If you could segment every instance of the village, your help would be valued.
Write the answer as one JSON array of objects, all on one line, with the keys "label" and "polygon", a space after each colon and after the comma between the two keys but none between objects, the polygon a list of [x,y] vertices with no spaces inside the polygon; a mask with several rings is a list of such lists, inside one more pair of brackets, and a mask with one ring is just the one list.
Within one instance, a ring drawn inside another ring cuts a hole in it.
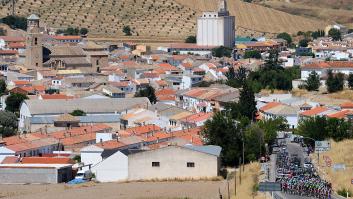
[{"label": "village", "polygon": [[[353,191],[352,187],[345,182],[328,186],[335,174],[330,172],[331,162],[335,158],[324,153],[325,161],[320,163],[320,157],[315,155],[317,142],[328,142],[335,147],[353,137],[353,30],[337,23],[321,29],[294,34],[280,33],[275,37],[245,37],[236,35],[237,19],[228,12],[227,1],[220,0],[216,11],[204,11],[197,19],[196,34],[179,43],[169,42],[153,43],[90,38],[88,29],[77,30],[75,34],[65,29],[54,29],[42,21],[40,15],[33,13],[26,17],[26,30],[7,28],[0,37],[0,190],[4,184],[70,184],[98,183],[127,182],[147,182],[157,184],[164,181],[181,182],[206,181],[202,183],[221,182],[210,189],[215,195],[199,198],[238,198],[235,186],[240,186],[238,193],[253,192],[243,198],[264,198],[270,195],[274,198],[291,198],[299,193],[288,189],[285,179],[278,176],[287,176],[286,167],[280,168],[282,158],[299,156],[303,169],[310,163],[310,173],[326,186],[320,194],[305,192],[309,198],[339,198],[339,190]],[[256,187],[265,182],[272,182],[282,186],[281,192],[274,196]],[[241,175],[251,183],[247,189],[241,186]],[[127,37],[131,35],[129,26],[125,26],[123,31]],[[253,177],[246,178],[245,170],[254,172]],[[176,193],[165,198],[185,197]],[[233,183],[231,190],[224,183]],[[0,198],[10,196],[0,192]],[[295,159],[290,164],[298,166]]]}]

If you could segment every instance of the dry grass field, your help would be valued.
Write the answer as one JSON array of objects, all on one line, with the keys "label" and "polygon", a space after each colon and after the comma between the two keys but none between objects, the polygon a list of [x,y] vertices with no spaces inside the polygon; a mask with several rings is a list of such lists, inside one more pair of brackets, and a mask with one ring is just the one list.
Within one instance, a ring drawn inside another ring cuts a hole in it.
[{"label": "dry grass field", "polygon": [[[337,142],[331,141],[331,150],[327,152],[320,154],[320,173],[322,173],[324,178],[331,182],[333,185],[334,190],[338,190],[344,188],[349,189],[353,194],[353,185],[350,183],[353,178],[353,160],[352,156],[353,146],[353,140],[346,140],[341,142]],[[333,171],[332,166],[330,167],[325,166],[325,163],[322,156],[327,156],[332,159],[332,164],[342,163],[346,165],[346,170],[338,171]],[[317,156],[316,154],[312,156],[317,160]]]},{"label": "dry grass field", "polygon": [[[171,39],[183,39],[189,35],[195,35],[196,25],[196,18],[200,15],[201,11],[208,10],[215,10],[217,6],[217,1],[213,0],[165,0],[161,1],[157,0],[126,0],[122,1],[114,0],[16,0],[15,11],[17,15],[27,16],[31,13],[38,13],[45,23],[55,28],[78,27],[85,27],[89,29],[91,36],[106,37],[119,37],[123,36],[122,30],[125,25],[129,25],[133,31],[133,35],[139,37],[146,37],[150,38],[163,37]],[[228,0],[228,6],[231,14],[236,15],[237,34],[247,36],[259,36],[264,35],[273,36],[280,32],[284,32],[295,33],[299,31],[314,30],[325,27],[326,23],[321,21],[293,15],[252,3],[245,3],[240,0]],[[11,6],[10,1],[0,1],[0,18],[11,13]]]},{"label": "dry grass field", "polygon": [[282,11],[292,14],[307,17],[324,21],[331,23],[336,22],[347,25],[350,27],[353,27],[353,4],[352,0],[269,0],[263,1],[261,0],[259,4],[263,5]]},{"label": "dry grass field", "polygon": [[309,99],[312,101],[319,102],[317,103],[328,105],[334,105],[336,106],[341,104],[345,102],[352,101],[353,99],[353,91],[351,90],[345,90],[338,92],[330,94],[322,94],[322,92],[309,92],[305,90],[296,89],[292,91],[292,93],[293,95],[299,97],[304,97]]}]

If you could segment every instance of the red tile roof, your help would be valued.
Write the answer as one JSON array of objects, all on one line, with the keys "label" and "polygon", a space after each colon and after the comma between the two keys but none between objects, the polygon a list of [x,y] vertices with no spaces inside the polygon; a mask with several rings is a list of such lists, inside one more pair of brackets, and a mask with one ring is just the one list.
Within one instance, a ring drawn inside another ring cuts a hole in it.
[{"label": "red tile roof", "polygon": [[171,71],[173,70],[174,71],[180,70],[178,68],[167,63],[161,63],[157,65],[159,66],[159,67],[164,70]]},{"label": "red tile roof", "polygon": [[303,68],[307,68],[314,69],[318,68],[322,69],[327,68],[353,68],[353,61],[324,61],[326,62],[320,61],[322,62],[316,62],[307,64],[302,67]]},{"label": "red tile roof", "polygon": [[139,135],[148,133],[154,131],[160,131],[161,129],[162,128],[156,125],[148,124],[150,125],[147,125],[136,127],[126,129],[125,131],[131,135]]},{"label": "red tile roof", "polygon": [[24,43],[20,42],[13,42],[9,43],[8,47],[11,48],[25,48],[26,47]]},{"label": "red tile roof", "polygon": [[19,53],[15,50],[0,50],[0,55],[14,55]]},{"label": "red tile roof", "polygon": [[123,143],[116,140],[109,140],[111,141],[100,142],[102,143],[98,143],[94,146],[98,146],[99,147],[107,150],[112,149],[117,149],[125,146],[127,145]]},{"label": "red tile roof", "polygon": [[273,108],[279,105],[281,105],[281,103],[277,102],[270,102],[268,103],[264,106],[260,108],[260,111],[265,111]]},{"label": "red tile roof", "polygon": [[349,110],[344,110],[331,114],[327,115],[327,117],[332,118],[342,119],[346,117],[348,113],[349,114],[352,114],[353,112],[353,111]]},{"label": "red tile roof", "polygon": [[353,102],[346,102],[344,103],[343,103],[339,106],[343,109],[353,109]]},{"label": "red tile roof", "polygon": [[321,107],[317,107],[310,109],[312,110],[303,111],[305,112],[300,113],[300,115],[305,116],[314,116],[323,112],[327,111],[329,109],[325,107],[323,107],[319,106]]},{"label": "red tile roof", "polygon": [[155,93],[157,96],[166,95],[175,95],[176,94],[176,90],[167,88],[166,89],[162,89],[155,92]]},{"label": "red tile roof", "polygon": [[14,80],[13,82],[16,86],[27,85],[31,85],[31,82],[30,81],[20,80]]},{"label": "red tile roof", "polygon": [[19,159],[17,156],[9,156],[5,157],[1,163],[2,164],[11,164],[18,163]]},{"label": "red tile roof", "polygon": [[170,48],[187,49],[205,49],[210,50],[217,47],[218,46],[204,46],[195,44],[185,43],[173,43],[175,44],[171,44],[170,47]]},{"label": "red tile roof", "polygon": [[6,42],[25,42],[25,37],[21,37],[7,36],[0,36],[0,39],[2,39]]},{"label": "red tile roof", "polygon": [[182,119],[183,122],[194,123],[200,122],[203,121],[210,119],[213,115],[213,113],[211,112],[207,113],[199,113],[188,116]]},{"label": "red tile roof", "polygon": [[24,164],[74,164],[74,162],[73,160],[69,158],[57,157],[24,157],[21,159],[21,163]]},{"label": "red tile roof", "polygon": [[160,101],[175,101],[176,97],[175,96],[163,95],[161,96],[157,96],[157,100]]},{"label": "red tile roof", "polygon": [[42,94],[41,96],[43,100],[59,99],[71,99],[75,98],[73,96],[69,96],[62,94]]}]

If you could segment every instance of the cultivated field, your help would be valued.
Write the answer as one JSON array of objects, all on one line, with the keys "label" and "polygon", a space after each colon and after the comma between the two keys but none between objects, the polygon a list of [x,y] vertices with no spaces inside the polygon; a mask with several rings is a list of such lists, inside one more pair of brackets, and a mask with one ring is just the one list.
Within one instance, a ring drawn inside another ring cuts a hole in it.
[{"label": "cultivated field", "polygon": [[[38,13],[45,23],[55,28],[78,27],[85,27],[89,29],[91,36],[106,37],[119,37],[123,36],[122,30],[124,26],[128,25],[132,28],[134,36],[142,36],[150,38],[163,37],[171,39],[183,39],[189,35],[195,35],[196,25],[196,18],[205,10],[215,10],[217,6],[217,1],[213,0],[166,0],[162,1],[152,0],[126,0],[122,1],[112,0],[16,0],[15,11],[17,15],[27,16],[31,13]],[[237,34],[247,36],[260,36],[264,35],[273,36],[277,33],[282,32],[286,32],[295,33],[299,31],[314,30],[322,28],[327,24],[322,21],[313,20],[279,11],[255,4],[245,3],[239,0],[228,0],[228,6],[231,14],[236,15]],[[12,12],[10,1],[3,0],[0,8],[0,17],[4,17]]]},{"label": "cultivated field", "polygon": [[324,21],[331,23],[336,22],[347,25],[353,28],[353,4],[351,0],[268,0],[264,1],[260,0],[260,4],[279,10],[296,15],[307,17]]}]

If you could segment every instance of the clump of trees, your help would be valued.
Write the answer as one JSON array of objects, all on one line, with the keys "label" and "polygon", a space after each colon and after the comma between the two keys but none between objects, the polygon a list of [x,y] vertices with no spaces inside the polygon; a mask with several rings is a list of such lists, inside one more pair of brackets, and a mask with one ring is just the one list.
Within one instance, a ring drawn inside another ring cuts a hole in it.
[{"label": "clump of trees", "polygon": [[253,58],[257,59],[261,59],[261,53],[259,51],[255,50],[250,50],[252,51],[246,51],[244,55],[244,59]]},{"label": "clump of trees", "polygon": [[0,19],[0,23],[2,23],[6,24],[13,29],[18,29],[27,30],[27,19],[24,17],[10,15]]},{"label": "clump of trees", "polygon": [[222,46],[220,46],[220,47],[212,49],[212,56],[221,58],[222,57],[231,57],[232,53],[232,49]]},{"label": "clump of trees", "polygon": [[189,36],[185,39],[185,43],[196,43],[197,41],[196,36]]},{"label": "clump of trees", "polygon": [[350,73],[347,79],[348,83],[348,87],[351,89],[353,89],[353,73]]},{"label": "clump of trees", "polygon": [[328,34],[334,41],[338,41],[342,40],[342,38],[340,30],[336,29],[337,28],[333,28],[329,30]]},{"label": "clump of trees", "polygon": [[147,97],[152,104],[155,104],[157,102],[157,98],[155,94],[155,89],[151,86],[147,86],[146,88],[137,92],[136,92],[134,96],[137,97]]},{"label": "clump of trees", "polygon": [[336,141],[340,141],[344,139],[349,139],[353,138],[353,132],[352,123],[343,119],[331,118],[326,117],[322,116],[316,116],[318,117],[314,117],[306,118],[300,121],[297,128],[296,133],[305,137],[309,137],[314,139],[317,140],[333,139]]},{"label": "clump of trees", "polygon": [[344,75],[343,73],[339,73],[335,74],[331,71],[333,70],[328,70],[327,75],[328,76],[326,81],[327,91],[330,93],[336,92],[338,91],[342,91],[344,87]]},{"label": "clump of trees", "polygon": [[89,31],[88,30],[87,28],[82,28],[80,29],[76,27],[75,28],[71,27],[66,28],[68,29],[60,29],[56,31],[56,34],[72,35],[87,35]]},{"label": "clump of trees", "polygon": [[293,41],[291,35],[285,32],[278,34],[277,37],[279,39],[283,39],[287,41],[288,45],[292,44]]}]

